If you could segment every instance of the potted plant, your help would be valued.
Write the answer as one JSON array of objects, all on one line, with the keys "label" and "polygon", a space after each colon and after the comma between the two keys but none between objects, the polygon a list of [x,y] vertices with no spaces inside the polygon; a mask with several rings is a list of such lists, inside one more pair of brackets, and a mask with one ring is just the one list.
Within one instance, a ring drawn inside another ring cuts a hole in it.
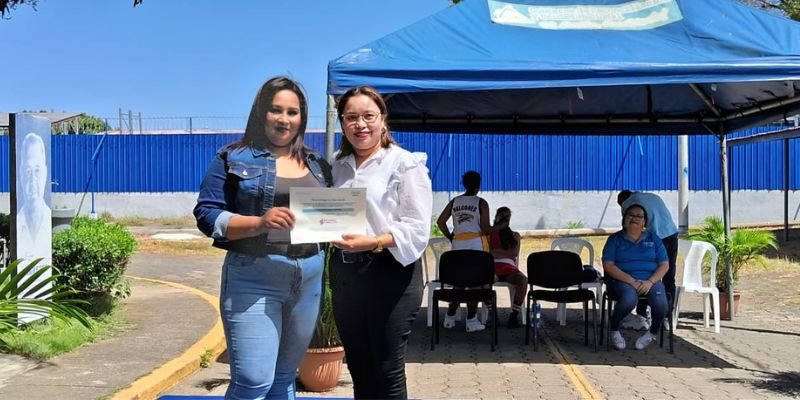
[{"label": "potted plant", "polygon": [[761,251],[771,247],[777,249],[776,237],[772,232],[752,229],[733,229],[729,240],[726,244],[724,225],[721,219],[715,216],[706,217],[698,228],[690,230],[687,236],[689,239],[705,241],[715,246],[719,253],[718,265],[716,269],[715,284],[720,292],[720,319],[730,319],[728,301],[728,272],[727,268],[729,261],[732,269],[732,285],[734,289],[734,311],[738,313],[738,300],[741,296],[735,289],[739,279],[739,274],[743,267],[754,264],[764,267],[767,265]]},{"label": "potted plant", "polygon": [[340,377],[344,354],[344,350],[334,320],[332,304],[332,295],[329,283],[329,261],[332,251],[327,251],[326,256],[323,279],[323,288],[319,315],[315,331],[305,357],[299,367],[298,376],[304,388],[309,391],[318,392],[329,391],[336,387]]}]

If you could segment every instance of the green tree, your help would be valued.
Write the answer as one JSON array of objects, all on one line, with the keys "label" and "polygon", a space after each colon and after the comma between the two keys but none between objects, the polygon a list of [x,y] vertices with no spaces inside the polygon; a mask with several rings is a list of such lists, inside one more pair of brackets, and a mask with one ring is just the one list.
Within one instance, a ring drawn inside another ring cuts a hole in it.
[{"label": "green tree", "polygon": [[744,4],[771,11],[775,11],[785,15],[794,20],[800,20],[800,0],[741,0]]},{"label": "green tree", "polygon": [[19,5],[25,4],[30,5],[35,11],[37,6],[38,0],[0,0],[0,17],[5,17],[7,13],[14,9]]},{"label": "green tree", "polygon": [[[800,0],[738,0],[743,3],[752,6],[764,9],[777,11],[795,20],[800,20]],[[29,5],[35,9],[38,4],[38,0],[0,0],[0,17],[5,17],[8,13],[19,5]],[[143,3],[143,0],[133,0],[133,8]],[[464,0],[450,0],[450,3],[454,5],[459,3]]]},{"label": "green tree", "polygon": [[[38,0],[0,0],[0,17],[5,18],[10,11],[15,9],[18,5],[30,5],[35,11],[38,5]],[[133,0],[133,6],[135,7],[140,4],[141,4],[143,0]]]},{"label": "green tree", "polygon": [[79,124],[79,132],[75,132],[75,126],[72,124],[66,124],[66,130],[59,124],[54,124],[51,131],[55,134],[97,133],[105,131],[107,127],[104,121],[100,118],[82,113],[79,117],[78,126]]}]

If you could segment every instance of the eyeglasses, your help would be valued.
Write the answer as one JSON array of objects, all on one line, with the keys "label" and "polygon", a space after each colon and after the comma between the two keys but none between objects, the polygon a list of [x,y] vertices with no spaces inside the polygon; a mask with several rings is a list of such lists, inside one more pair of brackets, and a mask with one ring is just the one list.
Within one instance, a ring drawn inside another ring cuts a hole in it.
[{"label": "eyeglasses", "polygon": [[351,124],[358,123],[359,119],[363,119],[365,123],[374,123],[378,118],[381,114],[373,112],[366,112],[362,114],[354,113],[347,113],[342,116],[343,121],[347,124]]},{"label": "eyeglasses", "polygon": [[626,218],[627,217],[634,219],[644,219],[645,216],[642,214],[626,214]]}]

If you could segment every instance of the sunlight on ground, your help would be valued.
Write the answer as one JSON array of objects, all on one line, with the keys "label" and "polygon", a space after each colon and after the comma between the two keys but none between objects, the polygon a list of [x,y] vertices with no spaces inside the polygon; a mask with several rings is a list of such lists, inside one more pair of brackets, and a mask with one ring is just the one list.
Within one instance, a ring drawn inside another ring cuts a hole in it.
[{"label": "sunlight on ground", "polygon": [[150,236],[134,235],[139,245],[137,252],[148,253],[154,253],[176,255],[214,256],[223,256],[226,251],[212,247],[212,240],[207,238],[188,240],[158,240],[148,237]]},{"label": "sunlight on ground", "polygon": [[[800,306],[800,294],[795,285],[800,279],[800,232],[793,231],[794,240],[787,243],[781,241],[778,250],[765,253],[766,268],[754,264],[743,269],[738,287],[746,300],[746,308],[762,310],[768,309],[775,312]],[[139,244],[138,252],[193,256],[224,256],[225,251],[211,246],[212,240],[207,238],[187,240],[156,240],[150,235],[136,234],[135,238]],[[153,220],[141,218],[121,219],[116,221],[132,226],[153,225],[173,228],[194,226],[194,220],[190,217],[185,218],[165,219],[161,218]],[[522,239],[520,261],[521,269],[525,270],[525,259],[529,253],[550,249],[551,238],[526,237]],[[595,250],[594,266],[602,271],[601,256],[607,236],[587,236],[582,238],[591,242]],[[780,239],[783,231],[774,231]],[[680,283],[680,271],[676,280]],[[683,261],[679,258],[679,265]]]}]

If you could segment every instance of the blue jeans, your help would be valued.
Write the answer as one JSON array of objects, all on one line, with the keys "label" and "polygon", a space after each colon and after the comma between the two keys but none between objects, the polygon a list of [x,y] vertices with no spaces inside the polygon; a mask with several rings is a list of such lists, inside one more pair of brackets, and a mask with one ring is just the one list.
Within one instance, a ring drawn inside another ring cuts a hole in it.
[{"label": "blue jeans", "polygon": [[226,393],[225,399],[294,399],[296,371],[305,354],[315,327],[320,304],[324,252],[304,259],[294,259],[279,255],[269,254],[264,257],[255,257],[228,251],[223,267],[221,286],[220,306],[230,363],[231,381]]},{"label": "blue jeans", "polygon": [[[613,295],[617,298],[610,320],[610,327],[612,331],[619,330],[620,324],[623,318],[633,311],[636,307],[639,300],[639,295],[634,288],[626,283],[617,280],[609,279],[606,283],[607,290],[611,291]],[[651,310],[651,321],[650,332],[654,334],[659,334],[663,320],[667,316],[668,308],[668,304],[665,287],[663,283],[660,281],[654,284],[646,296],[647,302],[650,306]]]}]

